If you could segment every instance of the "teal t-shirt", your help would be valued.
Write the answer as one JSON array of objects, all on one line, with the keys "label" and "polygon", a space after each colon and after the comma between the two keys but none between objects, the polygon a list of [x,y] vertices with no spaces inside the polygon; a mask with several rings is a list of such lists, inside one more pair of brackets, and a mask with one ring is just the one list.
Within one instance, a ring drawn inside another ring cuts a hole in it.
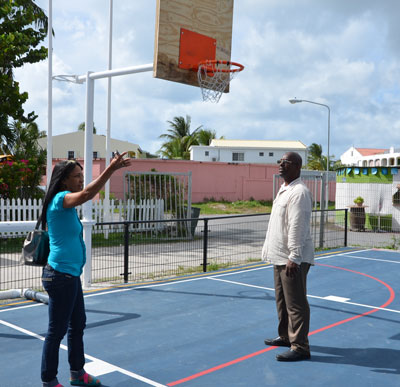
[{"label": "teal t-shirt", "polygon": [[64,191],[56,194],[49,204],[47,211],[47,222],[50,241],[50,253],[48,258],[48,262],[55,270],[75,276],[81,275],[83,267],[86,261],[86,250],[83,238],[83,228],[78,216],[75,208],[63,208],[63,201],[65,196],[70,191]]}]

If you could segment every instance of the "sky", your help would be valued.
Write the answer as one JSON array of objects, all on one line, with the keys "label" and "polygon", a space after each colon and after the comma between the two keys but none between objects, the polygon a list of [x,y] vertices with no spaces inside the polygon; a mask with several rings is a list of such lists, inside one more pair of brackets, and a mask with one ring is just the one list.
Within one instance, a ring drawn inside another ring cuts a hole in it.
[{"label": "sky", "polygon": [[[153,78],[151,72],[112,78],[111,138],[137,143],[143,150],[153,153],[160,149],[162,142],[159,136],[168,130],[170,121],[176,116],[191,116],[193,130],[199,126],[216,131],[218,138],[246,140],[298,140],[308,146],[314,143],[321,144],[325,155],[328,143],[328,108],[308,103],[289,104],[289,99],[296,98],[328,105],[330,109],[330,153],[337,159],[351,146],[366,148],[400,148],[400,25],[397,18],[400,13],[400,0],[234,0],[234,10],[231,60],[242,63],[246,68],[231,82],[229,94],[223,94],[218,104],[202,101],[200,88]],[[83,75],[90,71],[104,71],[108,65],[108,40],[109,0],[53,0],[53,74],[70,74]],[[156,0],[114,0],[113,19],[113,69],[152,63],[154,54]],[[85,85],[53,81],[53,135],[74,131],[85,118]],[[29,100],[24,106],[26,112],[34,111],[40,116],[37,120],[40,130],[47,130],[47,60],[15,70],[15,77],[20,83],[20,89],[29,92]],[[95,106],[94,121],[98,134],[106,134],[107,80],[98,80],[95,85]],[[49,0],[36,0],[37,4],[47,12]]]}]

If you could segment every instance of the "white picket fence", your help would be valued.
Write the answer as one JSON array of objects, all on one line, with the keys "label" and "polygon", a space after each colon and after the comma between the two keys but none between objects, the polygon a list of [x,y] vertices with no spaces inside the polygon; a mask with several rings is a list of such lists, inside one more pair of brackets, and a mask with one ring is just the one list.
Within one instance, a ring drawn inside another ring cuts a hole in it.
[{"label": "white picket fence", "polygon": [[[164,220],[164,201],[160,199],[150,199],[148,200],[142,200],[136,204],[133,200],[129,200],[124,203],[111,200],[108,210],[108,215],[103,201],[92,201],[92,207],[93,219],[96,223],[107,222],[138,221]],[[0,222],[6,222],[33,221],[37,220],[41,212],[42,206],[42,200],[30,199],[27,200],[15,199],[8,200],[0,199]],[[155,229],[159,229],[163,227],[163,222],[155,223],[141,223],[135,228],[142,230]],[[80,205],[77,208],[79,218],[82,218],[82,209]],[[1,232],[2,235],[8,235],[8,232]],[[21,234],[26,234],[26,231],[22,231]],[[14,231],[12,234],[15,235]]]}]

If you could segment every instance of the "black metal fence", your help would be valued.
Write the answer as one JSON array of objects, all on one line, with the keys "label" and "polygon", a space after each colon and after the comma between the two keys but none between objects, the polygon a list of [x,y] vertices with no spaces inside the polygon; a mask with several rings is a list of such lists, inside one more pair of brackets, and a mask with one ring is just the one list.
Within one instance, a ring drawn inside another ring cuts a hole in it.
[{"label": "black metal fence", "polygon": [[[229,266],[259,261],[270,214],[216,216],[204,218],[182,219],[172,219],[160,221],[142,221],[98,223],[92,232],[92,256],[91,269],[92,284],[115,284],[129,282],[146,281],[204,271],[209,271]],[[8,236],[0,238],[0,290],[29,288],[41,289],[41,267],[24,266],[19,260],[24,237]],[[312,234],[316,249],[343,247],[348,245],[347,210],[313,211],[311,226]]]}]

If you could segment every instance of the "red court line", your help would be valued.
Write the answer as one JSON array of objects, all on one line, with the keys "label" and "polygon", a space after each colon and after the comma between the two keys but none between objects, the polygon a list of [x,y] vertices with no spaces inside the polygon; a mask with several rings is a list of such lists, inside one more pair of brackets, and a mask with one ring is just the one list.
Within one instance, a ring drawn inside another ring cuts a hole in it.
[{"label": "red court line", "polygon": [[[384,285],[388,289],[390,296],[386,302],[379,307],[358,315],[348,318],[326,326],[315,330],[309,333],[309,336],[313,335],[334,327],[371,314],[376,312],[380,310],[379,308],[384,308],[389,305],[393,301],[395,297],[395,293],[393,289],[387,284],[383,281],[377,278],[367,274],[349,269],[344,268],[325,264],[318,264],[317,265],[346,271],[361,275],[372,279]],[[167,383],[167,386],[175,386],[197,378],[243,361],[256,356],[277,348],[276,346],[272,346],[264,349],[238,358],[211,368],[200,372],[179,380],[173,382]]]}]

